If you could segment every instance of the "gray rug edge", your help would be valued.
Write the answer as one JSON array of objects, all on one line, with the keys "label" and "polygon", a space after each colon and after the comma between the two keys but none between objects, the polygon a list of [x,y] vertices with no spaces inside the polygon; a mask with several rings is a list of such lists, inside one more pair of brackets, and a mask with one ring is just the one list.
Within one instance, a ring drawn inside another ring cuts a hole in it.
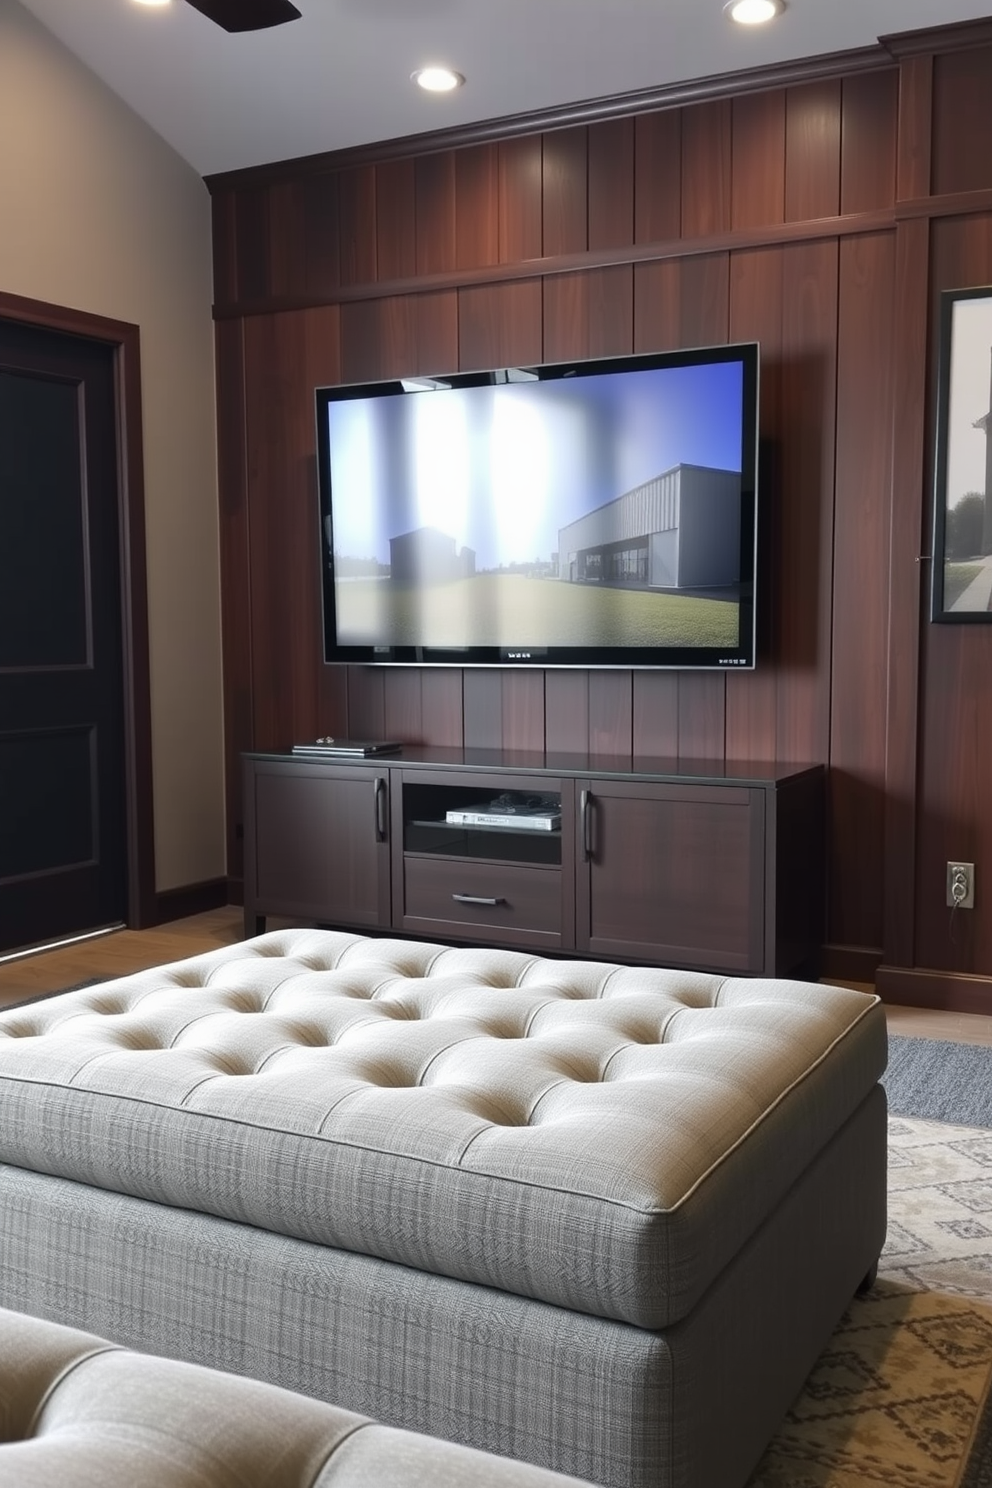
[{"label": "gray rug edge", "polygon": [[961,1043],[954,1041],[890,1035],[888,1066],[882,1077],[891,1114],[974,1127],[992,1127],[992,1046]]}]

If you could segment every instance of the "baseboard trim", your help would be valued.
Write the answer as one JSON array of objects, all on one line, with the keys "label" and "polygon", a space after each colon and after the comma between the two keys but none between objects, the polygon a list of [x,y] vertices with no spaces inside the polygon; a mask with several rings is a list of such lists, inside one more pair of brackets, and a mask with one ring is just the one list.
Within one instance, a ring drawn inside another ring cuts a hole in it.
[{"label": "baseboard trim", "polygon": [[884,957],[881,948],[828,944],[823,947],[820,971],[821,978],[826,980],[849,981],[871,984],[875,982],[877,968]]},{"label": "baseboard trim", "polygon": [[155,893],[153,905],[154,924],[159,925],[225,906],[229,903],[227,878],[220,878]]},{"label": "baseboard trim", "polygon": [[880,965],[876,974],[876,989],[884,1002],[896,1005],[965,1013],[992,1014],[992,977],[932,970],[903,968]]}]

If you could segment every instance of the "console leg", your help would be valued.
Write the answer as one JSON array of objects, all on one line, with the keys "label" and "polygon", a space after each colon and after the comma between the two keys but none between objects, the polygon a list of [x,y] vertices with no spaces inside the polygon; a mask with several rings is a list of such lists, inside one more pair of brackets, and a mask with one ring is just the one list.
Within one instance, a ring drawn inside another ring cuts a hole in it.
[{"label": "console leg", "polygon": [[877,1260],[869,1269],[856,1289],[856,1295],[861,1296],[865,1295],[874,1285],[878,1274],[878,1264]]}]

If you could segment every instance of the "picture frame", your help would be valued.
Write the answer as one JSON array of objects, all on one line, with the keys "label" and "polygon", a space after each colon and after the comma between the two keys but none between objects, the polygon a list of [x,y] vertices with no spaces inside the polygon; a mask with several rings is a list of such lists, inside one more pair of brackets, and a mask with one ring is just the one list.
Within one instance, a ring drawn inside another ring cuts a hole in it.
[{"label": "picture frame", "polygon": [[931,607],[931,621],[945,623],[992,623],[992,287],[944,290],[940,302]]}]

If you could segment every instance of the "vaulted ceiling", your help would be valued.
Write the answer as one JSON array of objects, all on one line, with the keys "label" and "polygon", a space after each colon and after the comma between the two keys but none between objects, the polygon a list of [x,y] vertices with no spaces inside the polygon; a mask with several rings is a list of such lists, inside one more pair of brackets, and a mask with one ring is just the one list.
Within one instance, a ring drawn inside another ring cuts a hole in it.
[{"label": "vaulted ceiling", "polygon": [[[876,45],[879,37],[984,17],[991,0],[789,0],[783,15],[766,28],[742,28],[725,19],[721,0],[408,0],[295,0],[301,16],[290,24],[252,33],[228,34],[183,0],[152,6],[131,0],[20,0],[25,6],[203,175],[546,109]],[[411,73],[437,61],[464,73],[466,84],[452,95],[427,95],[412,84]]]}]

